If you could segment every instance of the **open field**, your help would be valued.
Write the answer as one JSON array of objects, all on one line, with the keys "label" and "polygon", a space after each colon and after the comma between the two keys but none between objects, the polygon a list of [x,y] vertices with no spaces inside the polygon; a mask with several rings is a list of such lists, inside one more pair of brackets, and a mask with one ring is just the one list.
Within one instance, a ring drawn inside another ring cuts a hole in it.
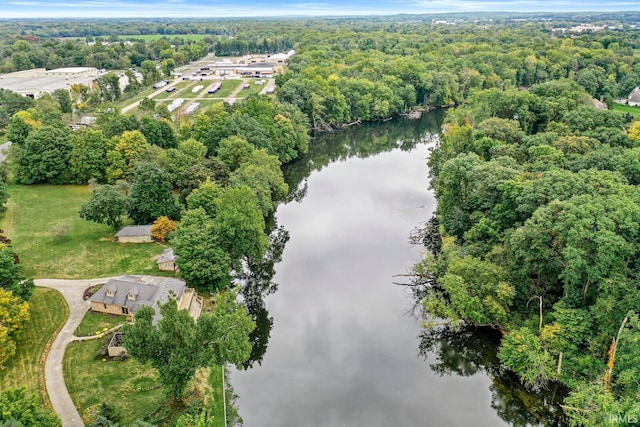
[{"label": "open field", "polygon": [[[107,402],[115,407],[123,416],[125,426],[137,419],[146,419],[163,426],[181,415],[170,410],[157,379],[157,374],[149,364],[143,364],[132,358],[125,361],[103,361],[94,357],[108,338],[102,339],[81,342],[77,341],[70,344],[67,349],[64,362],[64,373],[67,386],[74,402],[85,421],[94,408],[103,402]],[[213,366],[210,371],[203,370],[194,382],[201,393],[205,392],[216,420],[216,426],[224,426],[224,413],[222,397],[222,378],[220,366]],[[193,398],[193,385],[190,385],[185,393],[186,399]]]},{"label": "open field", "polygon": [[26,387],[28,393],[38,396],[39,401],[44,401],[43,367],[40,362],[46,345],[53,337],[54,333],[67,321],[69,309],[62,295],[57,290],[37,287],[29,303],[31,307],[31,318],[17,341],[17,353],[10,358],[4,370],[0,370],[0,389],[19,387]]},{"label": "open field", "polygon": [[635,120],[640,120],[640,107],[634,107],[626,105],[618,104],[614,103],[612,106],[612,110],[617,111],[624,113],[629,113],[633,115]]},{"label": "open field", "polygon": [[[167,275],[158,271],[154,258],[161,254],[165,247],[157,243],[134,244],[121,244],[113,241],[114,231],[106,225],[90,222],[80,218],[78,213],[82,204],[86,202],[90,194],[89,186],[68,185],[64,186],[38,185],[25,186],[17,185],[10,185],[9,209],[0,224],[8,237],[12,239],[14,249],[20,256],[24,271],[28,277],[43,278],[65,278],[74,279],[93,278],[125,274],[144,274]],[[68,234],[58,241],[54,240],[51,230],[63,224],[69,226]]]}]

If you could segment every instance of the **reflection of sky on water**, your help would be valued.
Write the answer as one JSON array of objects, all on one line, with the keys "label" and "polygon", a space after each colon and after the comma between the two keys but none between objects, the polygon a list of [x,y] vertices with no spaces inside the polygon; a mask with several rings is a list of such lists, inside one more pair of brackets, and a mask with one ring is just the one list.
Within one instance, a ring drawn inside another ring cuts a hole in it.
[{"label": "reflection of sky on water", "polygon": [[308,178],[308,193],[301,203],[294,202],[281,206],[277,213],[278,223],[290,231],[282,262],[276,266],[278,291],[266,299],[267,308],[275,320],[267,352],[261,366],[232,375],[235,390],[240,396],[239,407],[247,427],[278,426],[495,426],[504,425],[491,407],[490,379],[483,374],[470,377],[436,376],[418,353],[419,322],[405,314],[413,302],[407,290],[392,284],[393,274],[402,273],[419,257],[419,252],[409,246],[408,236],[413,227],[430,217],[436,203],[428,190],[426,159],[429,151],[424,144],[409,152],[395,150],[365,159],[351,158],[346,161],[333,163]]}]

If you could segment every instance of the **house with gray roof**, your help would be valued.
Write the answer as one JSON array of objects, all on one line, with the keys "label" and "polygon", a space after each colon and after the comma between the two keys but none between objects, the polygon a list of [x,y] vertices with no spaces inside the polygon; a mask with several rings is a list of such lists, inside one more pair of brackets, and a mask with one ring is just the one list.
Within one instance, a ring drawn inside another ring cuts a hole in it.
[{"label": "house with gray roof", "polygon": [[125,316],[131,321],[136,312],[144,306],[151,306],[155,312],[153,319],[154,325],[161,319],[160,306],[167,303],[170,299],[176,300],[179,309],[186,309],[195,320],[199,317],[202,309],[203,301],[194,289],[186,287],[185,282],[173,278],[149,276],[124,276],[117,278],[111,279],[98,290],[90,299],[92,311]]},{"label": "house with gray roof", "polygon": [[152,242],[152,238],[151,234],[152,224],[147,225],[139,225],[127,226],[121,229],[117,232],[115,236],[117,241],[123,243],[145,243]]}]

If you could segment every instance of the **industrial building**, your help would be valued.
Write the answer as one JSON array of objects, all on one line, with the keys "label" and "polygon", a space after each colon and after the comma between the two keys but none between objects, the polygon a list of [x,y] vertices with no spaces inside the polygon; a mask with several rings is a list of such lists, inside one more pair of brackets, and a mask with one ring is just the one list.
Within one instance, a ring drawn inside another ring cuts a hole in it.
[{"label": "industrial building", "polygon": [[101,75],[97,68],[89,67],[69,67],[50,70],[43,68],[33,69],[4,74],[0,74],[0,88],[5,89],[36,99],[47,93],[52,93],[58,89],[68,89],[75,84],[88,85]]}]

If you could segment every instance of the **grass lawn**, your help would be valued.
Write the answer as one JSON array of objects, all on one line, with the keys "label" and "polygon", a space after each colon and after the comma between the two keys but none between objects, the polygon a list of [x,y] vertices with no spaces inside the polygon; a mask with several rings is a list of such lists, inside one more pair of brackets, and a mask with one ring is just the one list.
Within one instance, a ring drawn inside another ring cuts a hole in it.
[{"label": "grass lawn", "polygon": [[[108,226],[87,221],[80,218],[78,213],[82,204],[86,202],[90,194],[89,186],[9,185],[10,197],[8,204],[9,208],[0,224],[6,235],[13,240],[14,251],[20,255],[24,273],[29,277],[83,279],[126,274],[143,274],[166,275],[158,271],[154,258],[163,252],[164,246],[157,243],[129,244],[116,243],[112,240],[114,233]],[[69,233],[59,241],[54,241],[51,229],[64,223],[69,226]]]},{"label": "grass lawn", "polygon": [[219,366],[215,366],[209,369],[208,383],[211,388],[211,394],[213,401],[211,414],[216,422],[216,425],[224,426],[224,394],[222,386],[223,382],[223,368]]},{"label": "grass lawn", "polygon": [[196,101],[199,102],[201,106],[200,105],[200,110],[204,110],[210,107],[214,104],[223,102],[223,100],[221,99],[212,99],[210,100],[200,100]]},{"label": "grass lawn", "polygon": [[96,335],[96,332],[102,332],[105,328],[110,329],[118,325],[124,324],[126,321],[126,317],[124,316],[111,315],[106,313],[102,313],[89,311],[85,316],[75,332],[75,336],[87,336]]},{"label": "grass lawn", "polygon": [[629,113],[633,115],[635,120],[640,120],[640,107],[634,107],[626,105],[618,104],[614,103],[611,108],[615,111],[618,111],[622,113]]},{"label": "grass lawn", "polygon": [[245,83],[241,80],[236,80],[231,79],[227,80],[221,81],[222,85],[220,89],[216,93],[211,95],[206,95],[216,98],[225,98],[229,96],[234,90],[238,88],[239,85]]},{"label": "grass lawn", "polygon": [[157,90],[158,89],[150,88],[146,88],[139,93],[129,98],[119,100],[116,104],[117,108],[122,108],[127,106],[135,102],[143,99],[151,94]]},{"label": "grass lawn", "polygon": [[77,341],[69,344],[65,353],[63,370],[68,390],[74,402],[80,413],[84,418],[88,409],[103,402],[107,402],[117,408],[124,415],[124,424],[129,424],[137,418],[141,418],[158,410],[165,402],[155,371],[148,366],[131,359],[124,361],[103,362],[94,358],[95,354],[99,351],[103,344],[103,339],[81,342]]},{"label": "grass lawn", "polygon": [[[76,406],[83,417],[89,415],[94,407],[105,401],[114,406],[123,416],[125,426],[136,419],[146,419],[159,425],[167,425],[181,413],[171,412],[157,380],[157,373],[148,365],[144,365],[131,358],[121,362],[117,361],[105,362],[93,358],[103,344],[102,339],[71,343],[67,349],[64,361],[64,374],[68,389]],[[224,426],[221,367],[217,366],[208,371],[201,371],[194,381],[200,391],[213,398],[215,419],[221,421],[215,425]],[[190,385],[185,395],[193,395],[193,385]]]},{"label": "grass lawn", "polygon": [[268,82],[262,85],[259,85],[255,84],[255,80],[250,80],[246,81],[250,84],[250,89],[244,89],[239,92],[237,96],[237,99],[242,99],[254,94],[259,94],[268,84]]},{"label": "grass lawn", "polygon": [[20,387],[26,387],[28,393],[36,395],[40,401],[45,401],[43,394],[44,385],[41,381],[43,373],[43,367],[41,363],[43,353],[46,345],[52,338],[55,332],[66,322],[69,312],[68,306],[60,293],[56,290],[37,287],[29,302],[31,307],[31,318],[17,342],[17,353],[10,358],[4,370],[0,370],[0,390],[7,388]]}]

